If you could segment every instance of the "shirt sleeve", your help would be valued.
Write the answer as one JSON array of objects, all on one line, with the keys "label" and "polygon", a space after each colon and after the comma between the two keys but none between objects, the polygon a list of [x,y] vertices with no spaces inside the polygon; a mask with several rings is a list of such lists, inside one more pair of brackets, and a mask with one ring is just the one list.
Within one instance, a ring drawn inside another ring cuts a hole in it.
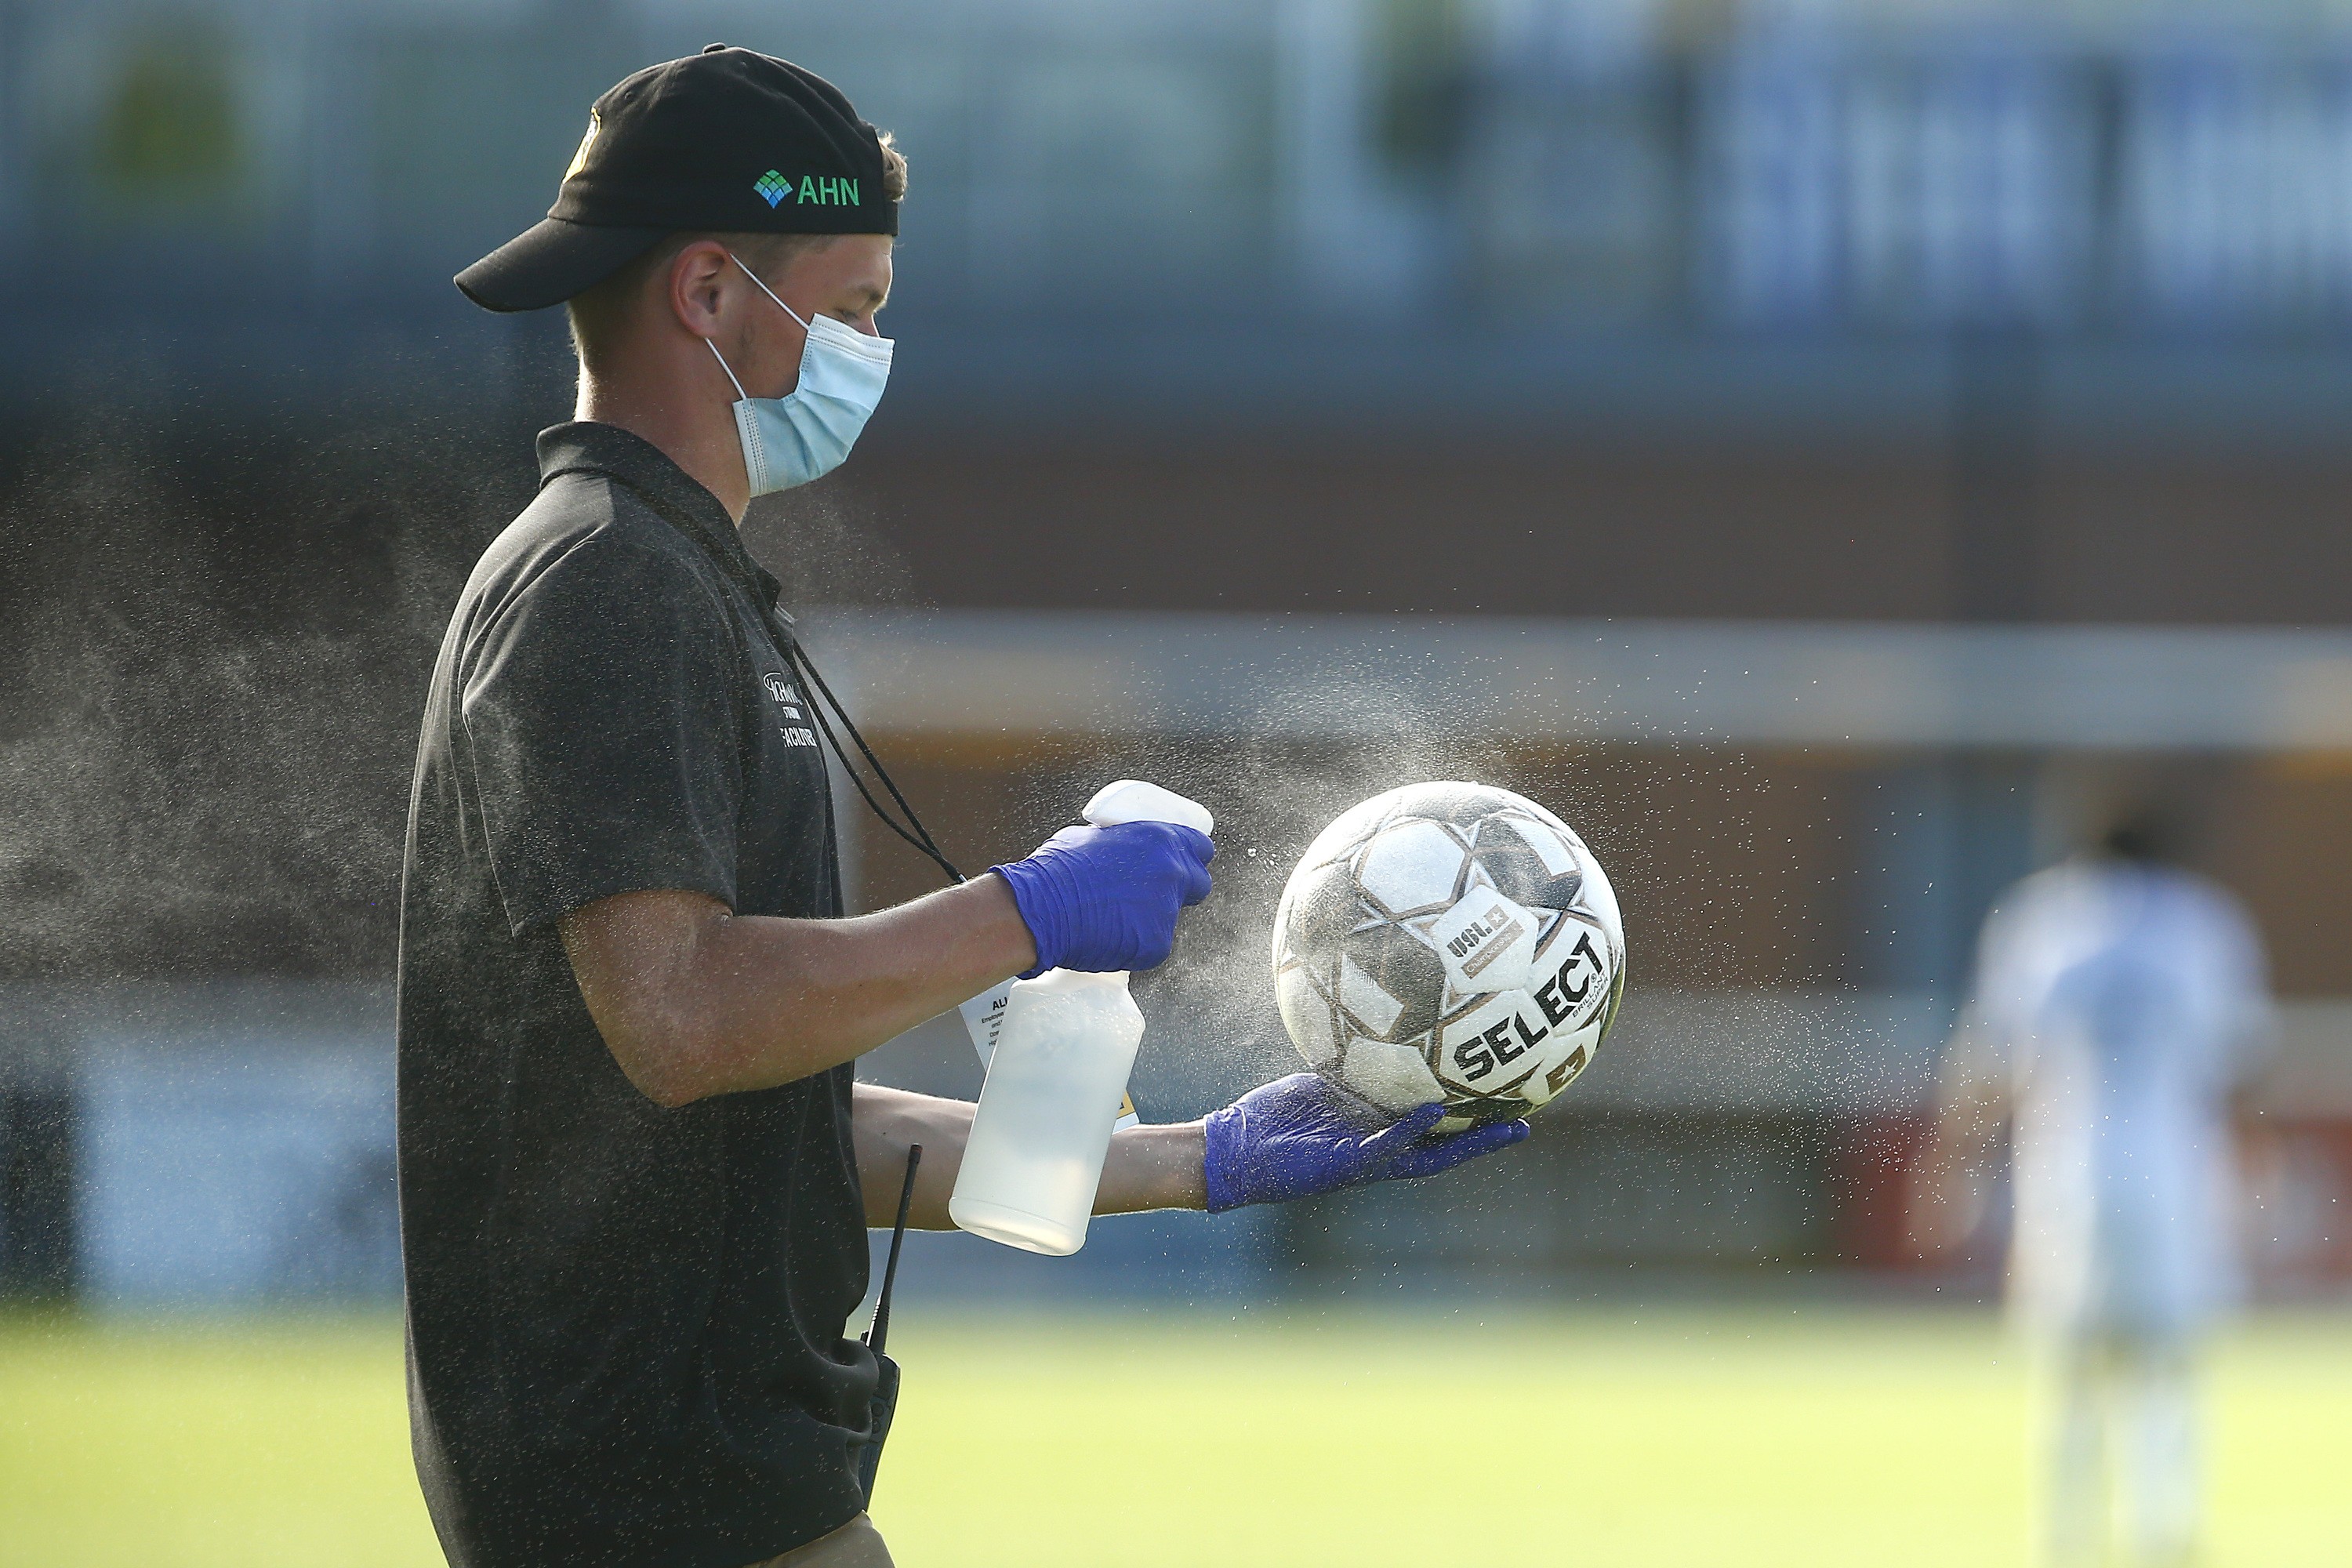
[{"label": "shirt sleeve", "polygon": [[703,892],[735,906],[736,821],[742,784],[738,727],[737,659],[725,607],[687,565],[649,549],[593,537],[574,547],[519,592],[478,637],[462,673],[462,712],[488,855],[513,935],[613,894],[659,889]]}]

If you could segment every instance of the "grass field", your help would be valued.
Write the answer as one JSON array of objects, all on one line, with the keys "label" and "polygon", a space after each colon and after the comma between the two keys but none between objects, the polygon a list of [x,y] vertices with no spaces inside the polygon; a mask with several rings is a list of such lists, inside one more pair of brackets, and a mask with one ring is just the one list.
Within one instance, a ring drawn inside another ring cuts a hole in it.
[{"label": "grass field", "polygon": [[[903,1322],[897,1343],[909,1383],[874,1512],[908,1564],[1601,1564],[1979,1565],[2024,1561],[2028,1376],[1982,1318],[1783,1310],[1726,1311],[1108,1317]],[[139,1324],[0,1320],[0,1559],[12,1568],[324,1564],[358,1568],[439,1563],[408,1465],[396,1324],[270,1320]],[[2240,1331],[2217,1359],[2212,1563],[2284,1568],[2352,1561],[2352,1320],[2269,1319]]]}]

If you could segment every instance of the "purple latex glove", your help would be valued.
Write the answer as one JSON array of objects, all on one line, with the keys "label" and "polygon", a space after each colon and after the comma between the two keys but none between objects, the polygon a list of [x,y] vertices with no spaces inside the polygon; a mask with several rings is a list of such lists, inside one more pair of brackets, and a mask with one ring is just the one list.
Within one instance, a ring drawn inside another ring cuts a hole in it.
[{"label": "purple latex glove", "polygon": [[1434,1139],[1425,1137],[1445,1112],[1441,1103],[1420,1106],[1382,1128],[1378,1110],[1312,1073],[1297,1073],[1262,1086],[1206,1119],[1205,1173],[1209,1212],[1216,1213],[1249,1204],[1287,1201],[1376,1182],[1429,1176],[1524,1140],[1531,1130],[1524,1119],[1487,1124]]},{"label": "purple latex glove", "polygon": [[1206,897],[1212,886],[1207,866],[1216,852],[1213,841],[1195,829],[1168,823],[1140,822],[1099,827],[1079,825],[1060,831],[1025,860],[991,868],[1010,885],[1018,909],[1035,942],[1038,962],[1023,979],[1059,967],[1097,973],[1149,970],[1164,961],[1171,951],[1179,912]]}]

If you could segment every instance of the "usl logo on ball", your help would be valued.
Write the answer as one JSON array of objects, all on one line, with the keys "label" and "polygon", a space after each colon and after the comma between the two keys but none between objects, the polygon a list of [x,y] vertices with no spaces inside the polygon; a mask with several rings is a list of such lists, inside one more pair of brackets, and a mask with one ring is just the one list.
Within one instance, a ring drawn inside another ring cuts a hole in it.
[{"label": "usl logo on ball", "polygon": [[1625,970],[1619,905],[1599,864],[1568,826],[1536,804],[1508,791],[1465,782],[1407,785],[1364,802],[1335,820],[1311,846],[1290,878],[1276,912],[1273,955],[1277,1000],[1290,1038],[1310,1066],[1392,1112],[1442,1100],[1449,1109],[1445,1127],[1522,1116],[1553,1100],[1589,1065],[1616,1015]]}]

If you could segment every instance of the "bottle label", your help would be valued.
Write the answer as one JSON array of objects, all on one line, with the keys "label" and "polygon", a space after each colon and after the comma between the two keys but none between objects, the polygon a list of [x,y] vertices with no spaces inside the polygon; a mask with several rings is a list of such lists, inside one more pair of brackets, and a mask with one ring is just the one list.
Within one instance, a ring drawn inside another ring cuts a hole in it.
[{"label": "bottle label", "polygon": [[[1001,1033],[1014,983],[1009,980],[994,989],[961,1004],[960,1011],[983,1069],[990,1065]],[[1113,1131],[1124,1130],[1139,1124],[1139,1116],[1129,1094],[1123,1091]]]},{"label": "bottle label", "polygon": [[983,1069],[991,1063],[1001,1031],[1014,982],[1008,980],[994,989],[961,1004],[960,1010]]}]

